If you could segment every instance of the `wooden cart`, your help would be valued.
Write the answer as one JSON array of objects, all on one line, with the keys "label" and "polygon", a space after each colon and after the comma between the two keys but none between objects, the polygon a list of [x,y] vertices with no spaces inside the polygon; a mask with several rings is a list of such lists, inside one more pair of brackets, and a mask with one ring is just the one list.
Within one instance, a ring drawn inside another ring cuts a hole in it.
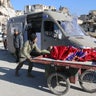
[{"label": "wooden cart", "polygon": [[91,93],[96,92],[96,62],[82,62],[70,61],[56,60],[48,58],[44,58],[43,56],[37,56],[39,57],[35,57],[32,61],[38,63],[46,64],[47,67],[46,68],[47,78],[48,76],[47,81],[47,83],[49,88],[53,93],[57,95],[61,95],[67,93],[70,87],[70,83],[74,83],[75,84],[77,80],[78,80],[81,87],[86,91]]}]

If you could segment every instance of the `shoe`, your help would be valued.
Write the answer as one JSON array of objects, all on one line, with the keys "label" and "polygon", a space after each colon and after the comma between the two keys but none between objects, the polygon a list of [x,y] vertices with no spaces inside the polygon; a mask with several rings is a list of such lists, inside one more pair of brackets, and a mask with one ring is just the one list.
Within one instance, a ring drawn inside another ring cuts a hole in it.
[{"label": "shoe", "polygon": [[16,69],[15,76],[19,77],[20,76],[17,70]]},{"label": "shoe", "polygon": [[35,76],[31,74],[27,74],[28,77],[34,78]]}]

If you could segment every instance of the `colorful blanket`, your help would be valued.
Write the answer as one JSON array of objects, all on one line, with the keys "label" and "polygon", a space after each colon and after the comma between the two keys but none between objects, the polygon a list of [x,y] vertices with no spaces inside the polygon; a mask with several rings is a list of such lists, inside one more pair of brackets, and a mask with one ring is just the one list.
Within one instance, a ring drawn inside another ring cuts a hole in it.
[{"label": "colorful blanket", "polygon": [[53,47],[50,52],[50,56],[49,54],[48,57],[56,60],[61,60],[76,61],[96,61],[96,50],[94,49],[89,48],[91,49],[82,49],[76,48],[72,46],[53,46]]}]

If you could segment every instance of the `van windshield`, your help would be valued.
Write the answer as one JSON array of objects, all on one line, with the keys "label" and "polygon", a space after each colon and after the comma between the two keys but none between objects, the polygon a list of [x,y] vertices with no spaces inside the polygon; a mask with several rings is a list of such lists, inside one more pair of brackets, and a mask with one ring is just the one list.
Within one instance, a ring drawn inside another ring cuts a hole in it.
[{"label": "van windshield", "polygon": [[83,29],[80,28],[80,27],[75,20],[71,21],[63,21],[62,20],[61,25],[64,30],[66,35],[69,36],[84,36],[85,35]]}]

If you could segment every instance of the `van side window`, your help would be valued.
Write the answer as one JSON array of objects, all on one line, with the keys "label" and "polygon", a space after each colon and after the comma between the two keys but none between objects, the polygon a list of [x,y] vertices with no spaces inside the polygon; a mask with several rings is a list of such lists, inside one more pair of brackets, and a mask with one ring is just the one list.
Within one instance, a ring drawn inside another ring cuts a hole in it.
[{"label": "van side window", "polygon": [[53,32],[54,28],[54,26],[53,22],[49,21],[45,21],[44,24],[44,30],[46,35],[51,36]]},{"label": "van side window", "polygon": [[45,21],[44,24],[44,31],[47,36],[54,37],[52,38],[62,39],[62,33],[57,25],[51,21]]}]

